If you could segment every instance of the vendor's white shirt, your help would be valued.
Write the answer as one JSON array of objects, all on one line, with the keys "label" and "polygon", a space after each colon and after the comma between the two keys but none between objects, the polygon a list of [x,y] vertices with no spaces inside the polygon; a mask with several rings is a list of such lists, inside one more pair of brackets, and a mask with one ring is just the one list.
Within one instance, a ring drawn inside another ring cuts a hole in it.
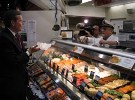
[{"label": "vendor's white shirt", "polygon": [[102,38],[103,37],[94,38],[96,37],[88,37],[88,45],[91,45],[100,46],[99,42]]},{"label": "vendor's white shirt", "polygon": [[[103,37],[96,38],[94,37],[88,37],[88,45],[92,45],[99,46],[101,45],[99,43],[101,39],[103,39]],[[112,34],[106,41],[117,41],[118,42],[119,41],[117,36]],[[104,47],[109,47],[109,45],[107,44],[105,44]]]},{"label": "vendor's white shirt", "polygon": [[[113,34],[105,41],[117,41],[118,43],[119,40],[117,36]],[[105,44],[104,47],[109,47],[109,45],[107,44]]]}]

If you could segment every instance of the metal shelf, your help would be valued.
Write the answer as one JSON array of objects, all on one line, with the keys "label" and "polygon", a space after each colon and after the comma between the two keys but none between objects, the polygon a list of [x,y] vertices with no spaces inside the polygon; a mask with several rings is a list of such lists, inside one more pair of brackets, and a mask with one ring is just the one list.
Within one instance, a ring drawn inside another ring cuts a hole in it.
[{"label": "metal shelf", "polygon": [[52,40],[60,43],[71,45],[74,46],[78,46],[91,50],[96,51],[100,53],[103,53],[111,55],[117,55],[129,58],[134,59],[135,59],[135,54],[130,53],[126,52],[118,51],[113,49],[109,49],[108,47],[108,49],[106,48],[96,47],[88,45],[76,43],[71,42],[73,41],[59,40],[54,39]]}]

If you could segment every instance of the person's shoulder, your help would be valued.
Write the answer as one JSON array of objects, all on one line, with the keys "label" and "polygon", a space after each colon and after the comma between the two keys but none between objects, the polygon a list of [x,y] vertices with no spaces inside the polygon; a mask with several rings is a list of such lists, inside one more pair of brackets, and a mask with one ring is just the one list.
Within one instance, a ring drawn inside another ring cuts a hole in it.
[{"label": "person's shoulder", "polygon": [[112,34],[109,38],[109,40],[116,41],[118,41],[118,36],[116,34]]},{"label": "person's shoulder", "polygon": [[76,34],[79,34],[79,31],[77,30],[72,33]]},{"label": "person's shoulder", "polygon": [[112,34],[111,37],[117,38],[119,37],[115,34]]}]

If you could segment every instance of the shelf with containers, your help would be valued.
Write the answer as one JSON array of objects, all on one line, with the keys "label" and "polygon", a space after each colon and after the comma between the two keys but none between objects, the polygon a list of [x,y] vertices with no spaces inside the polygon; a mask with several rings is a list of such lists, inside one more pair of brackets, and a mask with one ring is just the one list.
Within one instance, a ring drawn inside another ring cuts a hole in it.
[{"label": "shelf with containers", "polygon": [[[118,51],[113,49],[109,49],[91,46],[86,45],[82,44],[74,43],[72,41],[58,40],[52,40],[55,41],[54,45],[43,53],[39,61],[41,63],[44,65],[43,68],[48,70],[54,74],[57,77],[75,93],[83,100],[84,97],[86,100],[91,99],[89,100],[95,99],[93,100],[99,99],[108,100],[117,98],[121,99],[125,97],[125,95],[131,96],[129,97],[132,98],[132,91],[134,94],[135,87],[134,83],[135,73],[134,68],[135,58],[135,54],[131,54],[126,52]],[[121,91],[121,88],[123,88],[130,87],[130,89],[125,92]],[[86,97],[83,95],[85,93]]]}]

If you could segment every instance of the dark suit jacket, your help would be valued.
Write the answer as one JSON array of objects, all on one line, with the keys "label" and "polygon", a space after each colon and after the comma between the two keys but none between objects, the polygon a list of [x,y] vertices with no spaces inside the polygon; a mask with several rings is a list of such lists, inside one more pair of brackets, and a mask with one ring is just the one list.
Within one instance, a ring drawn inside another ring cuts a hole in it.
[{"label": "dark suit jacket", "polygon": [[18,43],[15,38],[13,34],[7,29],[4,29],[0,34],[0,89],[3,94],[12,95],[25,94],[26,85],[27,77],[26,67],[28,60],[29,62],[29,57],[24,50],[19,47]]}]

